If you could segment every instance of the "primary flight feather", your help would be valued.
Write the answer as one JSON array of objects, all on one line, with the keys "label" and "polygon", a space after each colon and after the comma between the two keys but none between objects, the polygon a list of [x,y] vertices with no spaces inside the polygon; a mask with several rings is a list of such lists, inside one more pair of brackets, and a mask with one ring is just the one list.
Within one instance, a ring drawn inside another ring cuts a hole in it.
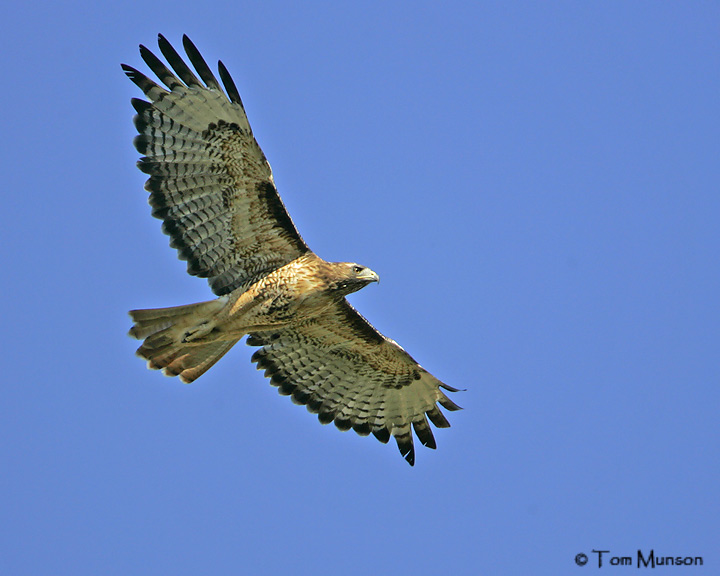
[{"label": "primary flight feather", "polygon": [[153,216],[163,220],[163,229],[181,259],[188,261],[188,274],[207,278],[216,300],[170,308],[130,311],[134,324],[129,334],[144,341],[137,352],[151,367],[189,383],[201,376],[245,335],[249,346],[260,347],[251,358],[280,392],[317,415],[322,424],[333,422],[341,430],[353,429],[360,435],[372,434],[384,443],[394,436],[401,454],[414,465],[413,430],[423,446],[437,447],[428,420],[439,428],[450,426],[437,404],[449,410],[460,409],[442,390],[456,392],[426,371],[394,341],[383,336],[349,304],[345,297],[379,278],[371,269],[354,263],[326,262],[311,251],[297,231],[274,185],[271,169],[250,128],[238,90],[223,64],[219,62],[220,83],[190,40],[184,35],[183,45],[194,72],[161,34],[157,43],[170,68],[141,44],[142,58],[164,87],[128,65],[121,66],[130,79],[142,90],[148,100],[132,99],[138,135],[133,142],[142,156],[137,166],[150,177],[145,184]]}]

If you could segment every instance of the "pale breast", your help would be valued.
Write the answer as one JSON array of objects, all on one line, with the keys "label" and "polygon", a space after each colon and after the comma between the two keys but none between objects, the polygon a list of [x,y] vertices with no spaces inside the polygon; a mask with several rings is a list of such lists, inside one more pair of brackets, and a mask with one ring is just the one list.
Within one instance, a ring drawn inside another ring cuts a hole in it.
[{"label": "pale breast", "polygon": [[313,261],[302,257],[268,274],[229,302],[224,328],[229,331],[246,333],[268,330],[305,320],[321,313],[333,302],[332,297],[326,290],[326,284],[316,272]]}]

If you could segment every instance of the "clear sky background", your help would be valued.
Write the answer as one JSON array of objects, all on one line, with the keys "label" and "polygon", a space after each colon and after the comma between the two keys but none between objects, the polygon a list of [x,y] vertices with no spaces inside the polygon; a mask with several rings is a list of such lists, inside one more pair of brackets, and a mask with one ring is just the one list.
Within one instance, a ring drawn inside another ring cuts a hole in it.
[{"label": "clear sky background", "polygon": [[[0,573],[9,575],[252,574],[597,574],[593,548],[623,556],[653,549],[660,555],[703,556],[706,564],[691,573],[717,574],[720,551],[720,6],[713,2],[176,2],[48,2],[5,5],[0,18],[0,67],[3,77],[1,242],[3,247],[0,418]],[[154,49],[158,31],[178,46],[187,32],[210,63],[222,59],[236,80],[257,138],[272,165],[281,195],[308,245],[327,260],[354,260],[375,269],[383,280],[350,298],[360,311],[443,381],[468,391],[452,396],[465,410],[449,415],[453,428],[437,431],[438,451],[418,447],[416,467],[408,467],[394,446],[320,425],[306,410],[279,396],[249,361],[252,349],[241,344],[190,387],[151,371],[135,355],[127,309],[199,302],[213,296],[203,280],[189,277],[150,212],[133,148],[130,98],[141,94],[120,70],[121,61],[146,70],[136,49],[140,42]],[[591,555],[591,565],[576,567],[577,553]]]}]

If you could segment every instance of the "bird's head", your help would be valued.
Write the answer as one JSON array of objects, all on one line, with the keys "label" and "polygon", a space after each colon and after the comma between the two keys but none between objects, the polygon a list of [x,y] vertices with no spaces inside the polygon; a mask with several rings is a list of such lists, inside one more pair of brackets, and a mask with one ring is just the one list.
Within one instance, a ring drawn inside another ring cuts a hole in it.
[{"label": "bird's head", "polygon": [[359,290],[372,282],[379,282],[379,276],[371,269],[355,263],[335,263],[334,268],[335,276],[334,289],[346,295]]}]

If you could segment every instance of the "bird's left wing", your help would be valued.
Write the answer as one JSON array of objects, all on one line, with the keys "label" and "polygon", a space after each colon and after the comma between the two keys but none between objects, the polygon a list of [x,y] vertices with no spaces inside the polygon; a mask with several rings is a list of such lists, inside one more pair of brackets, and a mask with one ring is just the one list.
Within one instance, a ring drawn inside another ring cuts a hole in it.
[{"label": "bird's left wing", "polygon": [[360,435],[372,434],[385,444],[393,436],[402,455],[413,466],[415,457],[412,428],[423,445],[433,449],[437,446],[427,419],[439,428],[450,427],[436,403],[451,411],[460,409],[440,388],[453,392],[459,391],[444,384],[423,368],[395,342],[383,336],[344,299],[322,315],[296,326],[275,331],[251,334],[247,341],[248,346],[262,346],[253,355],[252,359],[283,395],[290,395],[294,403],[306,405],[309,411],[317,414],[321,423],[326,424],[333,421],[340,430],[354,429]]}]

